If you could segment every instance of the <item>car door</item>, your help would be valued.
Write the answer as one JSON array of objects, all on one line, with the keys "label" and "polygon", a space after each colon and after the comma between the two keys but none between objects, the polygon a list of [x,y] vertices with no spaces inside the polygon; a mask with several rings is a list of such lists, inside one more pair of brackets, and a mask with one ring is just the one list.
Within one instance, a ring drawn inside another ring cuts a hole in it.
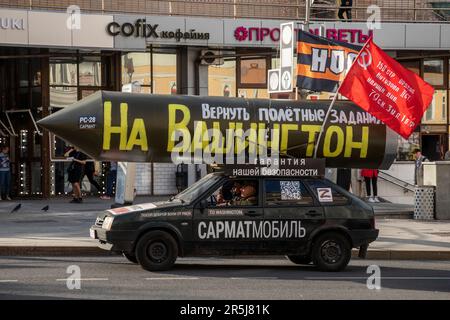
[{"label": "car door", "polygon": [[345,195],[346,190],[339,191],[340,187],[327,180],[321,179],[308,179],[307,183],[311,190],[317,197],[318,200],[324,209],[324,213],[326,217],[328,224],[335,224],[346,227],[350,227],[350,220],[354,217],[358,217],[359,215],[360,208],[352,205],[351,198]]},{"label": "car door", "polygon": [[[195,242],[196,251],[202,254],[243,254],[256,252],[262,249],[261,239],[256,238],[253,232],[254,226],[259,226],[263,221],[263,209],[261,205],[261,191],[259,179],[225,179],[220,185],[209,192],[194,208],[194,221],[193,238]],[[256,201],[254,204],[243,204],[236,200],[227,204],[218,203],[218,197],[223,187],[231,182],[236,182],[247,183],[250,181],[257,184]]]},{"label": "car door", "polygon": [[313,230],[325,223],[324,213],[323,208],[319,205],[306,186],[304,182],[299,179],[293,178],[266,178],[264,182],[264,220],[270,223],[272,231],[272,235],[268,240],[268,249],[275,253],[284,254],[301,254],[306,248],[307,241]]}]

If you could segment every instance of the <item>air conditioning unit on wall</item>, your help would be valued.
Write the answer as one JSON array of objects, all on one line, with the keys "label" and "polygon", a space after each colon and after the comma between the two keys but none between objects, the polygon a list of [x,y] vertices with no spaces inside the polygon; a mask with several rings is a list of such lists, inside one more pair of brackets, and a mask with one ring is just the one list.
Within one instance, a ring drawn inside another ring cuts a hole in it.
[{"label": "air conditioning unit on wall", "polygon": [[224,62],[223,58],[219,58],[215,57],[208,58],[208,56],[215,56],[220,55],[223,53],[221,51],[217,50],[201,50],[201,56],[203,57],[201,60],[200,64],[203,65],[222,65]]}]

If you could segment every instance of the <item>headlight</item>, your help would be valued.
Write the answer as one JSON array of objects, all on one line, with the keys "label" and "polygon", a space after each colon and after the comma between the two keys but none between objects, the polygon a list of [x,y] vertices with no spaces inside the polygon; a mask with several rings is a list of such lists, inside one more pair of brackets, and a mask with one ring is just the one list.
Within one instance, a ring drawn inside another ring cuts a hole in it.
[{"label": "headlight", "polygon": [[113,217],[105,217],[104,221],[102,225],[102,227],[103,229],[110,230],[114,219]]}]

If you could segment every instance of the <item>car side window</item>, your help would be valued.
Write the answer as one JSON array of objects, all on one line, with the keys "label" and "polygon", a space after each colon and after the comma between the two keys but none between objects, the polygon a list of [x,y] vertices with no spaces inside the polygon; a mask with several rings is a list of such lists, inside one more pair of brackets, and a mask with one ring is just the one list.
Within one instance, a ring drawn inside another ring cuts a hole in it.
[{"label": "car side window", "polygon": [[343,205],[348,203],[349,199],[344,195],[338,191],[332,186],[323,181],[319,180],[308,180],[307,182],[312,191],[313,191],[322,205]]},{"label": "car side window", "polygon": [[259,181],[255,179],[228,179],[216,190],[206,199],[208,203],[208,207],[239,206],[257,206],[259,203]]},{"label": "car side window", "polygon": [[265,206],[304,205],[313,205],[313,199],[311,195],[303,183],[299,180],[265,180]]}]

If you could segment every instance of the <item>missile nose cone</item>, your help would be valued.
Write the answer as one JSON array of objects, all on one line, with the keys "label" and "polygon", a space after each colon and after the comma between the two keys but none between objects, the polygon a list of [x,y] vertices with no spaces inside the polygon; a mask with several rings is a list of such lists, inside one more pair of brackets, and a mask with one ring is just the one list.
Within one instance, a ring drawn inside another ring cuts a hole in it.
[{"label": "missile nose cone", "polygon": [[[36,123],[40,126],[48,130],[53,132],[53,129],[56,124],[58,124],[58,119],[54,120],[56,114],[52,114],[42,119],[37,121]],[[58,118],[57,116],[56,118]]]},{"label": "missile nose cone", "polygon": [[[100,124],[100,120],[103,114],[102,109],[102,92],[98,91],[90,96],[60,110],[38,121],[37,124],[53,133],[64,140],[78,147],[83,151],[92,157],[98,156],[99,148],[99,144],[102,138]],[[86,141],[92,142],[86,145]]]}]

